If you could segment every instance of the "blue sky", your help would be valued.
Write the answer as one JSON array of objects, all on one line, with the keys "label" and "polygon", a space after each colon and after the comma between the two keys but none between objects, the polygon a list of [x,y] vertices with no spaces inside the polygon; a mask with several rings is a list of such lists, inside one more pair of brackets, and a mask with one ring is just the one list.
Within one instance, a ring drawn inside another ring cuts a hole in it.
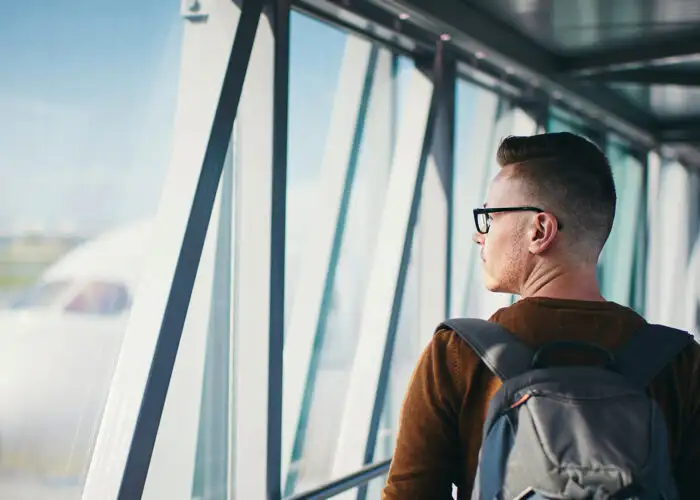
[{"label": "blue sky", "polygon": [[3,181],[3,195],[0,199],[0,232],[62,226],[90,230],[95,226],[132,218],[154,208],[168,155],[169,125],[173,116],[181,33],[177,0],[143,2],[128,0],[117,2],[104,0],[51,2],[46,0],[24,0],[7,4],[0,20],[0,60],[4,61],[0,83],[0,170]]},{"label": "blue sky", "polygon": [[[24,0],[5,4],[0,19],[0,60],[3,66],[0,81],[0,173],[3,187],[0,199],[0,235],[31,230],[75,230],[88,233],[154,214],[170,156],[172,124],[176,102],[183,23],[179,0],[67,0],[60,2],[45,0]],[[291,25],[289,176],[291,190],[296,183],[312,180],[320,166],[346,37],[345,33],[295,13]]]},{"label": "blue sky", "polygon": [[[9,2],[0,18],[0,60],[4,61],[0,86],[0,169],[4,187],[0,203],[0,233],[46,228],[72,228],[89,231],[147,215],[154,212],[169,160],[172,122],[176,102],[182,27],[178,0],[119,0],[71,0],[60,2],[44,0]],[[290,116],[304,118],[304,126],[290,126],[290,159],[292,164],[312,169],[320,164],[322,134],[327,128],[345,35],[311,20],[294,15]]]}]

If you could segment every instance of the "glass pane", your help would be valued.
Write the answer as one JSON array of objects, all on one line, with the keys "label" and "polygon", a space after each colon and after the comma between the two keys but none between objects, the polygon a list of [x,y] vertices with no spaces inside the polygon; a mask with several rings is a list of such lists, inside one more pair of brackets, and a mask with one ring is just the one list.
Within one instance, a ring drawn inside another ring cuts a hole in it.
[{"label": "glass pane", "polygon": [[6,334],[0,349],[0,498],[79,499],[131,304],[130,298],[137,294],[143,256],[149,251],[151,228],[171,155],[173,117],[176,108],[182,23],[177,0],[159,0],[149,3],[66,0],[62,2],[42,2],[34,0],[12,9],[0,28],[3,74],[0,83],[0,172],[4,183],[0,204],[0,302],[16,295],[15,309],[0,310],[0,330]]},{"label": "glass pane", "polygon": [[[294,307],[308,298],[297,293],[306,244],[314,229],[314,214],[321,210],[323,162],[332,121],[332,117],[341,68],[348,38],[345,33],[299,13],[293,13],[291,18],[289,128],[289,161],[288,165],[285,305],[286,329]],[[334,440],[329,438],[333,432],[332,423],[340,418],[339,408],[342,395],[335,395],[335,385],[342,385],[349,362],[345,346],[341,345],[329,352],[324,365],[339,363],[339,371],[325,370],[322,376],[316,377],[314,368],[321,363],[321,353],[325,351],[318,338],[313,346],[312,363],[300,415],[290,415],[286,407],[283,419],[298,420],[287,427],[294,429],[294,451],[287,478],[282,478],[287,495],[314,487],[329,480],[329,468],[332,461]],[[337,291],[333,290],[327,298],[323,318],[328,318],[342,304]],[[321,312],[319,307],[317,331],[321,330]],[[340,335],[335,342],[347,340],[346,335]],[[326,403],[324,407],[318,408],[317,401]],[[291,367],[285,366],[286,373]]]},{"label": "glass pane", "polygon": [[421,304],[420,273],[421,269],[420,246],[416,243],[420,241],[420,225],[418,225],[414,233],[404,292],[401,302],[398,323],[394,341],[386,393],[384,398],[373,458],[375,462],[391,458],[393,454],[397,436],[400,411],[411,374],[421,353],[431,336],[432,332],[422,332],[419,328],[419,315]]},{"label": "glass pane", "polygon": [[158,500],[162,498],[190,498],[202,500],[224,500],[228,499],[232,401],[231,395],[232,317],[233,252],[235,229],[234,155],[230,150],[226,161],[198,270],[159,428],[143,495],[143,500]]},{"label": "glass pane", "polygon": [[[290,145],[287,220],[287,329],[295,307],[301,307],[309,297],[302,294],[300,267],[306,253],[318,250],[307,246],[318,229],[318,213],[333,208],[322,206],[330,172],[344,172],[341,199],[328,201],[339,206],[339,215],[332,232],[325,236],[324,244],[332,246],[322,302],[317,304],[315,336],[306,388],[294,439],[294,448],[285,491],[286,495],[311,489],[332,479],[332,469],[340,422],[356,349],[365,291],[372,266],[386,188],[389,176],[397,123],[397,105],[404,76],[411,63],[334,28],[299,14],[293,14],[292,61],[290,72]],[[333,118],[345,96],[337,94],[341,87],[340,74],[349,70],[363,77],[364,90],[354,113],[356,124]],[[347,155],[338,155],[341,134],[350,135],[352,144]],[[367,64],[357,65],[358,47],[366,43],[370,56]],[[287,412],[282,419],[297,418]]]},{"label": "glass pane", "polygon": [[547,125],[547,132],[570,132],[585,137],[596,144],[600,147],[604,147],[604,135],[598,133],[586,122],[580,117],[557,108],[552,108]]},{"label": "glass pane", "polygon": [[480,280],[479,270],[475,263],[478,258],[477,246],[471,239],[476,230],[472,210],[484,203],[490,176],[492,162],[495,157],[496,131],[497,118],[500,112],[499,101],[497,95],[473,84],[460,80],[457,85],[456,94],[455,166],[454,183],[452,240],[452,283],[450,316],[462,316],[467,314],[467,303],[473,280]]},{"label": "glass pane", "polygon": [[632,280],[634,268],[634,255],[636,239],[639,224],[644,223],[644,216],[640,217],[642,204],[644,169],[642,164],[621,145],[617,143],[611,143],[607,153],[611,165],[617,193],[617,207],[612,232],[601,254],[602,274],[601,286],[603,295],[609,300],[625,305],[631,305]]},{"label": "glass pane", "polygon": [[292,308],[306,235],[313,229],[312,213],[318,207],[314,204],[317,199],[326,139],[330,125],[335,97],[347,35],[321,22],[296,12],[291,12],[290,27],[289,124],[288,131],[287,237],[286,285],[288,291],[285,296],[285,312],[288,318]]},{"label": "glass pane", "polygon": [[[495,157],[499,143],[506,137],[515,133],[534,133],[534,126],[532,131],[523,131],[519,124],[521,111],[512,107],[510,103],[501,99],[487,91],[479,89],[475,119],[477,124],[474,147],[463,152],[459,150],[456,160],[455,193],[465,193],[455,197],[455,223],[459,225],[454,226],[455,243],[463,245],[453,251],[454,269],[466,268],[466,272],[460,277],[455,271],[454,287],[458,287],[454,293],[457,302],[453,302],[453,316],[463,316],[487,318],[500,307],[508,306],[512,299],[510,295],[491,293],[484,287],[479,248],[471,239],[475,231],[471,209],[477,206],[482,206],[486,199],[490,183],[500,168]],[[458,102],[458,116],[460,116],[461,98]],[[462,236],[458,233],[468,228]],[[465,200],[471,200],[468,206]],[[461,217],[457,214],[463,210]]]}]

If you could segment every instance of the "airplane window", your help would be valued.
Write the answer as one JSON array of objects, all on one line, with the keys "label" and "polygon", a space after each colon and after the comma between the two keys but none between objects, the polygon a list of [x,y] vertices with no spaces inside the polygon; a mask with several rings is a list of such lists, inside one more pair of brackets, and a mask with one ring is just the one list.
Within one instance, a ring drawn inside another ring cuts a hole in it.
[{"label": "airplane window", "polygon": [[65,310],[69,312],[86,314],[101,315],[105,316],[119,314],[130,308],[130,297],[127,288],[123,285],[118,283],[100,282],[91,282],[85,286],[75,298],[66,306]]},{"label": "airplane window", "polygon": [[50,281],[40,283],[33,286],[21,293],[9,302],[10,309],[20,309],[43,308],[50,307],[71,284],[67,281]]}]

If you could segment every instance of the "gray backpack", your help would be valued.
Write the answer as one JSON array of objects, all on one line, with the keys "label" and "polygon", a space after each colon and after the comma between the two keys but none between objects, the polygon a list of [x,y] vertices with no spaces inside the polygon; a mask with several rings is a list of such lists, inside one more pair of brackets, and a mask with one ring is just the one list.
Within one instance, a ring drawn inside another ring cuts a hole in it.
[{"label": "gray backpack", "polygon": [[[481,358],[485,364],[504,383],[490,403],[486,420],[472,500],[660,500],[678,500],[668,449],[666,422],[659,407],[647,394],[646,389],[655,376],[694,340],[689,334],[663,326],[649,325],[634,334],[623,348],[612,352],[594,344],[562,341],[548,344],[534,352],[505,329],[493,323],[474,319],[456,319],[445,322],[440,328],[454,330]],[[575,348],[600,351],[606,361],[597,366],[547,366],[543,361],[545,352],[560,348]]]}]

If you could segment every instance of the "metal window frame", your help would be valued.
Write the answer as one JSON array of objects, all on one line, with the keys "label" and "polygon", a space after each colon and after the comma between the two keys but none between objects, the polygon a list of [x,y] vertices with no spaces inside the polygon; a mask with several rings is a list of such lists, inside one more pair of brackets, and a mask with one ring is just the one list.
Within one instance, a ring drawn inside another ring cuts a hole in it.
[{"label": "metal window frame", "polygon": [[258,27],[242,95],[236,146],[235,214],[233,302],[233,324],[230,457],[229,464],[229,495],[234,498],[279,500],[281,496],[282,390],[283,370],[285,265],[285,226],[288,120],[289,67],[289,2],[285,0],[266,0]]},{"label": "metal window frame", "polygon": [[352,473],[342,478],[330,482],[312,490],[284,499],[287,500],[323,500],[336,497],[340,494],[347,492],[353,488],[366,488],[369,482],[388,473],[392,461],[388,459],[378,463],[363,467]]}]

